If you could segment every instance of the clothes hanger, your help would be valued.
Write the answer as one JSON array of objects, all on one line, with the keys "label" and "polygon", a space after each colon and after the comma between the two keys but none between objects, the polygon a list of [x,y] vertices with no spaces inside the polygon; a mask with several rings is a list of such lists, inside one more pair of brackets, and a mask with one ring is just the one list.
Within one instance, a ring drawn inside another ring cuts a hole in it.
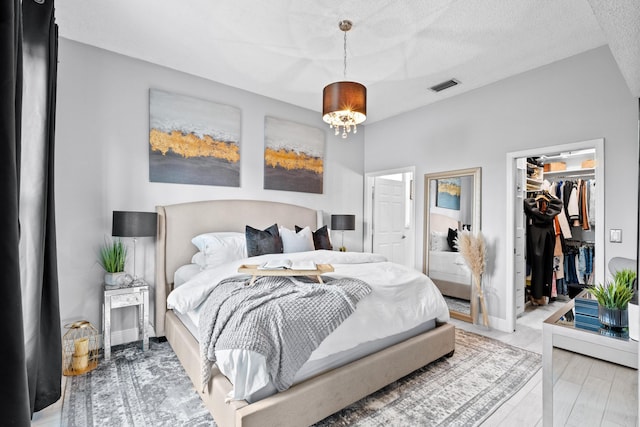
[{"label": "clothes hanger", "polygon": [[540,201],[538,200],[543,199],[548,202],[551,200],[549,193],[546,191],[544,191],[535,197],[536,202],[537,201]]}]

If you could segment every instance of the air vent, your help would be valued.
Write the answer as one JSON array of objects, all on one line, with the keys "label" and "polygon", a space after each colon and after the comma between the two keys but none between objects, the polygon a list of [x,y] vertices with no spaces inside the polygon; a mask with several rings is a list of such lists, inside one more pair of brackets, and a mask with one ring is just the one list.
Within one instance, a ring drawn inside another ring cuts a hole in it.
[{"label": "air vent", "polygon": [[458,85],[460,82],[454,79],[450,79],[450,80],[437,84],[429,88],[431,90],[435,92],[439,92],[454,86]]}]

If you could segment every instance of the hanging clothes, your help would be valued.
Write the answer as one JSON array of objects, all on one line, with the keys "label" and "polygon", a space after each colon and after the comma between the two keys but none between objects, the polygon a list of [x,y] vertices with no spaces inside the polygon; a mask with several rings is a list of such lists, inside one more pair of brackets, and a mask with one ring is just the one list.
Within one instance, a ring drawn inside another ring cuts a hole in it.
[{"label": "hanging clothes", "polygon": [[566,203],[569,222],[571,226],[575,226],[580,224],[580,215],[579,200],[578,195],[579,195],[576,184],[570,181],[566,182],[570,185],[565,186],[565,192],[569,189],[569,195],[568,202]]},{"label": "hanging clothes", "polygon": [[564,269],[565,267],[565,279],[568,284],[578,284],[579,282],[577,275],[576,266],[576,261],[577,249],[573,248],[569,248],[565,254]]},{"label": "hanging clothes", "polygon": [[531,267],[531,276],[530,295],[534,300],[539,301],[544,297],[550,297],[553,277],[553,261],[556,236],[554,226],[554,219],[562,210],[562,201],[547,193],[536,197],[524,199],[524,211],[528,219],[527,224],[527,260]]},{"label": "hanging clothes", "polygon": [[581,180],[579,182],[580,195],[579,199],[580,213],[580,224],[584,230],[590,230],[590,223],[588,215],[588,186],[587,181]]},{"label": "hanging clothes", "polygon": [[589,183],[588,200],[588,214],[591,226],[595,226],[596,222],[595,220],[596,216],[595,210],[596,190],[596,184],[595,179],[591,179],[587,182]]},{"label": "hanging clothes", "polygon": [[[556,237],[554,250],[553,267],[553,276],[555,280],[557,293],[556,296],[564,296],[568,295],[566,284],[564,280],[564,252],[566,251],[565,242],[560,224],[560,219],[566,219],[562,210],[561,213],[554,218],[554,228]],[[552,298],[554,295],[552,289]]]},{"label": "hanging clothes", "polygon": [[[563,239],[568,239],[572,238],[571,228],[569,224],[565,210],[564,203],[562,203],[562,209],[560,215],[556,216],[556,220],[562,232]],[[563,195],[562,182],[553,182],[550,186],[550,193],[558,198],[558,199],[563,200]]]}]

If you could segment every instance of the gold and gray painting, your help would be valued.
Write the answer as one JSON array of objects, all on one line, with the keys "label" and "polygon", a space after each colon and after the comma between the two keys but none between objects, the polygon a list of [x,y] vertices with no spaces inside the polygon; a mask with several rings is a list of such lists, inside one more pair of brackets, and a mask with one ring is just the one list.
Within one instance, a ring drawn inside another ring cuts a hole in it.
[{"label": "gold and gray painting", "polygon": [[150,182],[160,182],[240,187],[240,140],[241,114],[238,108],[192,97],[151,89],[150,94],[149,170]]},{"label": "gold and gray painting", "polygon": [[267,116],[265,120],[264,189],[268,189],[303,192],[323,194],[323,168],[325,132],[321,129]]}]

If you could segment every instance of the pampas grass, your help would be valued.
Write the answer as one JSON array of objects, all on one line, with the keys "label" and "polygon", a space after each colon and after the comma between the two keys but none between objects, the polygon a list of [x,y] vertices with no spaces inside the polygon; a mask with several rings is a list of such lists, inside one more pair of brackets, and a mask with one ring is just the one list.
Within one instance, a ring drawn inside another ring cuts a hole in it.
[{"label": "pampas grass", "polygon": [[481,283],[481,277],[484,272],[486,264],[486,250],[484,238],[481,232],[476,233],[475,235],[470,232],[466,231],[459,231],[455,243],[468,266],[472,274],[476,290],[476,295],[472,297],[472,301],[471,305],[473,322],[475,323],[476,315],[476,296],[480,300],[483,317],[484,326],[488,326],[488,315],[485,304]]},{"label": "pampas grass", "polygon": [[468,231],[459,231],[456,241],[457,246],[474,276],[481,276],[484,272],[486,264],[486,253],[485,242],[482,233],[478,232],[475,236]]}]

